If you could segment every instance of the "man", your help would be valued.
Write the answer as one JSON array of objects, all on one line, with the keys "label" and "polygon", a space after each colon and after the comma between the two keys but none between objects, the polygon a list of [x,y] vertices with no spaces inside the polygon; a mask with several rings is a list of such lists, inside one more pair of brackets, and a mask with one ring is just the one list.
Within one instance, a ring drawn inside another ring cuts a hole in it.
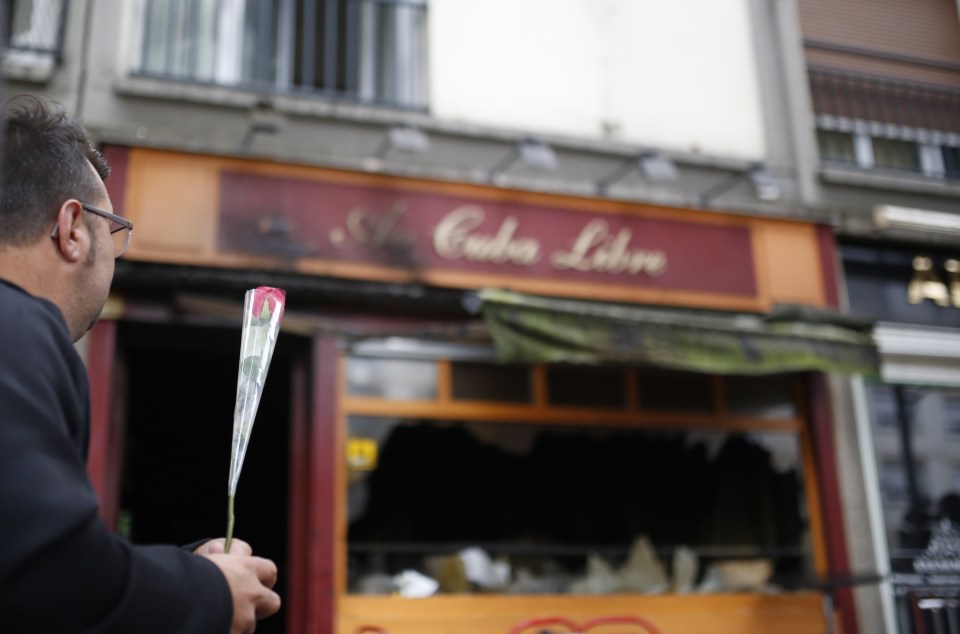
[{"label": "man", "polygon": [[252,556],[249,545],[235,541],[230,554],[223,554],[222,540],[210,542],[191,553],[172,546],[135,546],[111,533],[98,517],[98,503],[84,467],[89,431],[89,398],[86,371],[72,344],[94,324],[106,300],[114,272],[114,258],[124,251],[132,225],[115,215],[103,182],[110,170],[103,158],[91,145],[82,127],[59,109],[26,94],[5,102],[0,113],[0,518],[0,631],[16,634],[35,632],[66,634],[71,632],[145,634],[235,634],[253,632],[258,619],[277,612],[281,599],[271,590],[278,572],[272,561]]}]

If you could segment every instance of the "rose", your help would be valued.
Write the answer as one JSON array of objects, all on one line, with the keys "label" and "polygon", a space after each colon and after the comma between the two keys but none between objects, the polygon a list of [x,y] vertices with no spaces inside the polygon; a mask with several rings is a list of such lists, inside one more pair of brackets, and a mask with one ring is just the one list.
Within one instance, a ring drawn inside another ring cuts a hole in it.
[{"label": "rose", "polygon": [[[276,328],[282,318],[285,302],[285,291],[278,288],[260,286],[247,292],[246,307],[249,312],[246,316],[244,324],[245,335],[241,343],[241,372],[261,386],[267,372],[277,332]],[[265,350],[270,350],[263,361],[261,357]],[[242,389],[238,386],[238,396],[240,398]]]},{"label": "rose", "polygon": [[282,317],[285,303],[285,291],[281,289],[270,287],[262,286],[254,289],[254,293],[252,307],[252,313],[255,318],[269,320],[276,310],[279,309],[279,314],[276,318],[278,322]]},{"label": "rose", "polygon": [[228,481],[228,520],[224,552],[230,552],[234,523],[234,499],[236,488],[270,362],[276,341],[285,303],[285,292],[281,289],[270,287],[259,287],[245,292],[241,337],[240,368],[238,373],[237,398],[235,403],[233,437],[231,452],[230,473]]}]

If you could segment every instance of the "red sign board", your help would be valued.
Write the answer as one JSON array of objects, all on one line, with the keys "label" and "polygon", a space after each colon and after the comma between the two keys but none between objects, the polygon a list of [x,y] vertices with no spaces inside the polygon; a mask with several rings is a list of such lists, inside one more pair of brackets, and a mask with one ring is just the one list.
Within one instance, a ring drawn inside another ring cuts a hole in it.
[{"label": "red sign board", "polygon": [[704,223],[652,216],[595,213],[511,200],[508,192],[499,200],[449,195],[444,193],[260,175],[224,170],[220,175],[220,248],[224,251],[341,262],[377,264],[411,271],[454,271],[662,289],[711,292],[751,298],[757,293],[750,226]]}]

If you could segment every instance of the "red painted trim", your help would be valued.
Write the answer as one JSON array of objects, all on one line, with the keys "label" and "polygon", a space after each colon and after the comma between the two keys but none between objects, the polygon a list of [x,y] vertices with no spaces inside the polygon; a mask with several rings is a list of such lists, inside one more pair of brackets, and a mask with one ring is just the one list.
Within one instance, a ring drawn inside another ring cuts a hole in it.
[{"label": "red painted trim", "polygon": [[333,634],[336,602],[336,553],[337,537],[336,514],[336,485],[337,419],[336,398],[338,349],[335,340],[318,336],[313,343],[313,362],[314,374],[312,384],[310,462],[310,479],[308,563],[308,590],[306,612],[306,632],[313,634]]},{"label": "red painted trim", "polygon": [[116,321],[99,321],[87,335],[87,357],[86,362],[90,384],[91,422],[90,442],[87,465],[88,473],[100,501],[100,516],[111,530],[115,525],[119,499],[119,482],[118,435],[111,421],[116,338]]},{"label": "red painted trim", "polygon": [[828,306],[839,307],[839,280],[840,270],[837,259],[838,257],[835,237],[832,227],[817,224],[816,229],[819,255],[825,295]]},{"label": "red painted trim", "polygon": [[125,197],[127,189],[127,179],[130,148],[125,146],[111,145],[105,145],[102,149],[103,154],[111,168],[111,176],[104,182],[114,208],[114,212],[125,217]]},{"label": "red painted trim", "polygon": [[[843,512],[833,433],[834,423],[830,407],[831,401],[826,376],[820,373],[810,373],[809,378],[812,434],[818,468],[818,482],[820,490],[828,563],[828,575],[849,575],[850,565],[843,519]],[[841,618],[843,634],[859,634],[852,588],[842,587],[835,590],[835,602]]]},{"label": "red painted trim", "polygon": [[[309,439],[308,387],[309,374],[307,362],[297,358],[292,367],[292,392],[290,445],[289,449],[290,463],[290,491],[289,542],[288,553],[308,552],[309,479],[310,450]],[[288,632],[303,632],[305,627],[307,596],[307,565],[301,557],[289,557],[287,595],[284,599],[287,614]]]}]

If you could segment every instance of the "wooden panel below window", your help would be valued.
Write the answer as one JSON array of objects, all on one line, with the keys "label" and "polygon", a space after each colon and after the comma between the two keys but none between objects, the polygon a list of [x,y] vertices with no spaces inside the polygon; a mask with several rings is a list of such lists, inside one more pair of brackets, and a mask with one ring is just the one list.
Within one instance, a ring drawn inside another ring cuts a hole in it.
[{"label": "wooden panel below window", "polygon": [[585,596],[440,596],[422,599],[387,597],[346,596],[339,599],[335,632],[339,634],[358,634],[366,626],[378,627],[387,634],[506,634],[515,624],[532,618],[562,616],[579,623],[598,616],[639,616],[651,622],[664,634],[821,634],[827,631],[821,595],[816,592],[786,595],[733,594],[721,595],[669,595],[649,596],[631,595]]}]

